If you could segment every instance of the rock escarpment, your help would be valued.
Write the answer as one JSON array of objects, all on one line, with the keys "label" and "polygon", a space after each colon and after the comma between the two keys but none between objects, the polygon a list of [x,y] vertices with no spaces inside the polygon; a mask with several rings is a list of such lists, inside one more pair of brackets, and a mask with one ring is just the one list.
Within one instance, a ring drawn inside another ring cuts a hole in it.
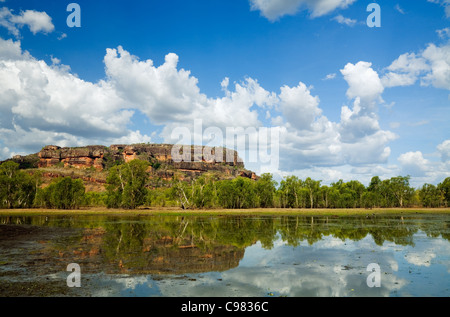
[{"label": "rock escarpment", "polygon": [[88,168],[93,167],[98,170],[104,170],[104,156],[108,148],[101,146],[90,146],[78,148],[63,148],[51,145],[43,148],[38,154],[39,159],[38,168],[47,167],[58,166],[82,168]]},{"label": "rock escarpment", "polygon": [[[39,159],[37,164],[39,168],[55,167],[70,167],[80,169],[93,169],[100,171],[107,169],[117,164],[126,163],[136,159],[143,160],[150,162],[152,173],[155,176],[165,179],[169,179],[173,177],[176,172],[181,172],[188,177],[193,177],[198,176],[206,172],[216,172],[229,177],[241,176],[255,179],[257,176],[252,172],[245,169],[241,159],[236,151],[223,148],[215,148],[199,146],[191,146],[177,152],[172,151],[174,145],[166,144],[141,144],[127,145],[121,144],[119,145],[104,146],[68,147],[61,147],[53,145],[45,146],[37,155]],[[179,153],[176,158],[172,158],[172,153]]]}]

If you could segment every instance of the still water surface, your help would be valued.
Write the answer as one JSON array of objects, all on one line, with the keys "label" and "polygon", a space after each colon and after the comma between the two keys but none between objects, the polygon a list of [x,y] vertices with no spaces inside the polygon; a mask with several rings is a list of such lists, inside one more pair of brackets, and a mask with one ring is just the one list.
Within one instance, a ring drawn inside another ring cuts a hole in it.
[{"label": "still water surface", "polygon": [[[418,215],[329,217],[284,216],[274,217],[216,216],[212,217],[186,216],[59,216],[0,217],[0,296],[228,296],[411,296],[450,296],[450,215]],[[66,270],[68,263],[78,263],[81,268],[81,288],[67,288],[66,280],[70,273]],[[366,269],[371,262],[380,266],[380,287],[369,287],[366,280],[371,273]]]}]

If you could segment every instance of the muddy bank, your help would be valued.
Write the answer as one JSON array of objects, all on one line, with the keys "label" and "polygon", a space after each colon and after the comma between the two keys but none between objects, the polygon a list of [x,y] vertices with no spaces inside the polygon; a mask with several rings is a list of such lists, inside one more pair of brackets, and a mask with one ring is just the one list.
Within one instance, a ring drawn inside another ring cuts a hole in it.
[{"label": "muddy bank", "polygon": [[65,271],[67,264],[48,256],[47,250],[52,247],[60,241],[77,235],[80,230],[69,228],[56,228],[42,227],[27,225],[0,225],[0,297],[19,297],[74,296],[82,295],[81,290],[67,287],[66,279],[69,273]]}]

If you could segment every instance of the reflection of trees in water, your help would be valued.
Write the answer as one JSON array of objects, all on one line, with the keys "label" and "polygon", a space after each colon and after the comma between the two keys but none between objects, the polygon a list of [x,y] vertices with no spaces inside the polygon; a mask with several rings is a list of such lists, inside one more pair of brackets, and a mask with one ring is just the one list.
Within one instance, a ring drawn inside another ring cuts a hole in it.
[{"label": "reflection of trees in water", "polygon": [[145,240],[150,238],[157,240],[170,237],[172,244],[176,246],[185,245],[194,245],[200,248],[207,249],[219,243],[244,248],[260,240],[263,247],[268,249],[272,248],[278,233],[288,245],[295,246],[304,241],[313,244],[326,236],[331,236],[344,240],[359,241],[370,234],[378,245],[382,245],[386,241],[393,242],[400,245],[414,245],[413,236],[420,230],[433,238],[441,237],[450,241],[450,218],[446,215],[419,215],[415,216],[351,216],[347,217],[327,216],[312,217],[308,216],[282,216],[278,217],[264,216],[259,217],[243,216],[226,216],[208,217],[186,216],[155,216],[149,217],[115,216],[0,216],[0,224],[9,224],[75,228],[105,228],[107,235],[107,244],[114,246],[113,250],[117,253],[141,248]]},{"label": "reflection of trees in water", "polygon": [[386,240],[401,245],[413,245],[413,236],[420,228],[416,223],[401,223],[398,217],[383,218],[379,217],[374,218],[358,217],[337,218],[331,217],[287,217],[281,219],[281,225],[279,230],[282,239],[290,245],[295,246],[301,242],[306,241],[311,245],[319,241],[325,236],[332,236],[340,239],[344,241],[348,239],[354,241],[358,241],[369,235],[371,235],[377,245],[382,245]]},{"label": "reflection of trees in water", "polygon": [[53,245],[60,254],[67,254],[74,250],[79,254],[94,257],[98,263],[115,270],[120,269],[129,272],[201,272],[215,270],[225,270],[237,266],[244,255],[245,248],[259,241],[264,248],[271,249],[278,237],[294,248],[304,241],[311,245],[319,241],[327,235],[344,240],[358,241],[371,235],[378,246],[387,241],[400,245],[414,245],[414,234],[421,230],[432,238],[442,237],[450,242],[450,232],[448,215],[411,215],[407,216],[366,216],[338,217],[328,216],[312,217],[300,216],[260,217],[238,216],[199,217],[189,216],[158,216],[144,217],[122,216],[66,216],[0,217],[0,224],[32,225],[46,227],[80,228],[84,230],[84,234],[68,239],[59,241]]}]

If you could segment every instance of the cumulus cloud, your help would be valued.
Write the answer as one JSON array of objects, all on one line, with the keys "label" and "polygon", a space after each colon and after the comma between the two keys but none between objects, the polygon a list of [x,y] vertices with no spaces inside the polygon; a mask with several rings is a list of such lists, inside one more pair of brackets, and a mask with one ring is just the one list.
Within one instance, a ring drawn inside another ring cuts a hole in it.
[{"label": "cumulus cloud", "polygon": [[415,84],[419,79],[421,85],[450,90],[450,45],[437,46],[434,44],[429,44],[426,49],[418,53],[407,53],[403,54],[388,67],[386,68],[387,72],[382,78],[382,82],[385,87],[408,86]]},{"label": "cumulus cloud", "polygon": [[398,159],[401,171],[404,175],[411,175],[415,180],[413,185],[419,185],[425,183],[430,183],[435,184],[450,176],[450,140],[446,140],[437,146],[437,151],[441,159],[440,161],[433,161],[425,158],[423,153],[421,151],[409,152],[400,155]]},{"label": "cumulus cloud", "polygon": [[[0,135],[5,147],[33,151],[46,144],[56,144],[64,146],[75,146],[96,143],[127,143],[150,142],[151,138],[144,133],[129,128],[137,110],[161,128],[160,135],[165,142],[173,142],[172,133],[175,128],[184,126],[195,135],[194,120],[201,120],[204,128],[217,127],[225,135],[226,127],[256,128],[265,126],[260,119],[269,116],[273,123],[280,126],[280,156],[283,170],[292,170],[309,166],[332,166],[348,164],[374,164],[386,161],[391,150],[386,146],[395,136],[391,133],[380,129],[375,113],[377,108],[370,104],[377,102],[382,92],[378,76],[369,63],[347,64],[342,72],[349,85],[347,95],[353,102],[353,107],[342,107],[341,122],[333,122],[323,115],[319,98],[311,93],[312,88],[301,82],[295,87],[283,86],[278,94],[264,89],[255,79],[246,78],[241,82],[230,83],[229,77],[220,83],[224,96],[215,98],[208,97],[200,91],[197,79],[188,71],[178,67],[178,55],[171,53],[167,54],[164,63],[158,66],[151,60],[141,60],[121,47],[107,50],[104,58],[106,79],[95,83],[85,81],[72,74],[69,66],[63,65],[57,57],[52,57],[52,66],[21,50],[20,41],[0,40]],[[366,82],[364,90],[358,80]]]},{"label": "cumulus cloud", "polygon": [[385,90],[377,73],[372,69],[370,63],[360,62],[356,64],[347,64],[341,72],[348,84],[347,96],[353,103],[351,107],[344,105],[341,109],[341,117],[340,122],[332,122],[322,114],[322,110],[319,106],[320,99],[312,95],[309,87],[302,83],[293,88],[283,87],[279,96],[280,100],[280,108],[285,119],[280,140],[280,160],[285,170],[300,170],[315,167],[322,167],[343,166],[349,164],[382,164],[386,163],[391,151],[387,144],[398,137],[394,133],[381,129],[377,118],[377,104],[382,101],[381,94]]},{"label": "cumulus cloud", "polygon": [[256,10],[260,11],[262,15],[271,21],[274,21],[285,15],[293,15],[302,10],[308,10],[313,18],[325,15],[330,13],[337,9],[345,9],[357,0],[250,0],[251,10]]},{"label": "cumulus cloud", "polygon": [[0,147],[0,159],[5,158],[11,157],[10,156],[11,152],[10,154],[9,148],[5,147]]},{"label": "cumulus cloud", "polygon": [[442,162],[446,162],[450,163],[450,140],[447,140],[437,146],[437,149],[440,154]]},{"label": "cumulus cloud", "polygon": [[109,83],[113,85],[121,98],[140,110],[157,125],[173,123],[177,124],[193,122],[197,118],[202,119],[205,124],[217,126],[223,128],[229,126],[231,121],[236,126],[244,127],[261,125],[258,119],[258,111],[250,109],[254,106],[260,107],[271,106],[276,102],[276,96],[262,88],[256,80],[248,78],[242,83],[236,83],[234,92],[228,89],[230,79],[226,78],[221,84],[225,96],[221,98],[209,98],[201,92],[198,86],[198,79],[191,75],[189,71],[177,68],[179,58],[176,54],[172,53],[166,55],[164,64],[155,67],[152,60],[141,61],[121,47],[117,49],[108,49],[104,60]]},{"label": "cumulus cloud", "polygon": [[298,130],[310,130],[315,119],[322,114],[322,110],[318,108],[319,102],[319,97],[311,95],[310,90],[304,83],[300,82],[298,86],[291,88],[287,86],[282,87],[280,95],[279,94],[281,108],[285,118],[290,124]]},{"label": "cumulus cloud", "polygon": [[[386,146],[390,141],[397,139],[397,137],[393,132],[381,130],[379,125],[377,113],[377,105],[383,101],[381,96],[384,90],[384,87],[378,74],[372,67],[371,63],[361,61],[355,64],[348,63],[341,71],[341,72],[348,84],[347,97],[353,101],[353,107],[343,106],[341,110],[341,121],[339,126],[340,138],[343,142],[349,154],[349,161],[356,163],[369,162],[371,156],[375,163],[385,162],[390,154],[390,148]],[[355,149],[358,154],[354,157]]]},{"label": "cumulus cloud", "polygon": [[[20,42],[0,39],[0,97],[0,138],[8,148],[18,148],[28,151],[34,151],[44,144],[75,145],[90,143],[96,143],[100,140],[111,140],[128,136],[133,140],[137,140],[136,136],[127,129],[134,111],[125,107],[125,103],[117,94],[110,82],[102,81],[95,84],[82,80],[70,73],[70,67],[58,63],[50,65],[41,60],[35,59],[26,52],[21,51]],[[149,137],[142,136],[145,141]]]},{"label": "cumulus cloud", "polygon": [[348,84],[347,97],[351,99],[359,97],[363,110],[374,105],[376,101],[380,100],[381,95],[384,91],[384,87],[377,72],[372,69],[372,63],[361,61],[355,64],[349,63],[341,70],[341,72]]},{"label": "cumulus cloud", "polygon": [[382,81],[385,87],[404,86],[408,86],[414,84],[418,79],[420,74],[429,71],[430,67],[427,62],[425,58],[418,56],[414,53],[407,53],[403,54],[390,65],[387,69],[389,72],[383,77]]},{"label": "cumulus cloud", "polygon": [[27,26],[33,34],[42,33],[46,34],[53,32],[55,28],[52,22],[51,18],[46,12],[42,12],[31,10],[22,11],[17,15],[14,14],[13,11],[5,7],[0,9],[0,25],[8,29],[8,31],[16,37],[20,37],[20,30],[23,26]]},{"label": "cumulus cloud", "polygon": [[[20,41],[0,39],[0,155],[2,159],[13,153],[30,153],[47,144],[55,144],[63,146],[80,146],[88,144],[99,144],[151,142],[152,138],[139,130],[130,128],[136,111],[145,115],[152,123],[161,127],[160,135],[165,142],[173,142],[171,135],[175,128],[185,126],[194,134],[194,120],[201,120],[204,129],[215,126],[225,134],[226,127],[256,128],[265,126],[260,119],[271,120],[272,124],[280,127],[280,170],[273,173],[309,171],[319,179],[335,180],[345,175],[365,175],[368,179],[375,174],[388,177],[397,174],[399,168],[380,166],[386,163],[391,153],[389,143],[397,137],[394,133],[381,129],[377,113],[384,89],[383,80],[368,62],[348,63],[340,71],[348,85],[346,93],[350,104],[341,106],[341,116],[338,122],[329,121],[320,106],[320,98],[312,93],[313,88],[300,81],[296,86],[282,86],[278,93],[265,90],[256,79],[246,78],[240,82],[232,82],[227,77],[219,84],[224,96],[212,98],[202,93],[198,85],[198,79],[191,75],[190,71],[178,68],[178,55],[169,52],[161,65],[154,65],[153,60],[141,60],[121,47],[106,50],[104,59],[106,78],[96,83],[85,81],[72,74],[69,66],[62,64],[58,58],[52,56],[52,65],[36,59],[27,52],[22,50]],[[403,171],[435,179],[442,176],[442,170],[449,170],[450,141],[445,141],[437,147],[442,159],[439,165],[425,159],[420,151],[405,153],[398,160]],[[430,51],[424,57],[416,55],[406,55],[391,65],[392,71],[421,73],[433,68],[428,62],[434,54]],[[428,63],[422,63],[418,58],[424,58]]]},{"label": "cumulus cloud", "polygon": [[424,158],[422,153],[419,151],[414,152],[408,152],[401,155],[398,160],[402,166],[402,169],[405,175],[424,176],[429,169],[430,161]]},{"label": "cumulus cloud", "polygon": [[427,60],[429,64],[431,69],[422,79],[422,85],[431,85],[437,88],[440,88],[450,90],[450,45],[447,45],[439,47],[431,43],[427,48],[422,54],[423,58]]}]

